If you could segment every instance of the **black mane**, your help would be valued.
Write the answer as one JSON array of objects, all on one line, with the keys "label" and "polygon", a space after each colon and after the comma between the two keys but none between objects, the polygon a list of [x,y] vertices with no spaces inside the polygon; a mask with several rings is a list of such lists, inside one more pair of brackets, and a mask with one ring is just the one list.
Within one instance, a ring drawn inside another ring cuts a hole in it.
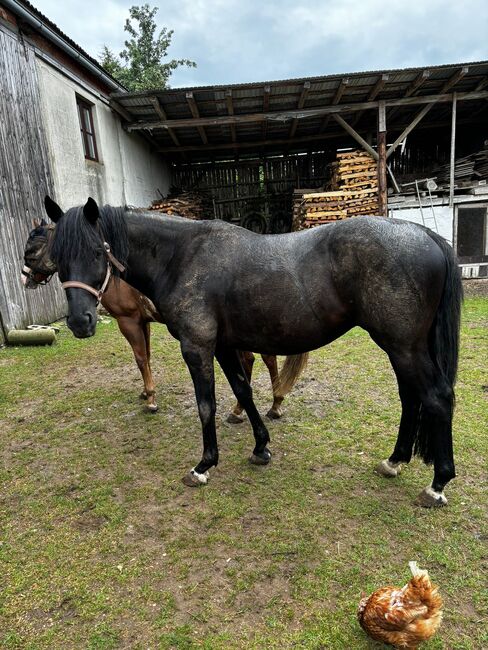
[{"label": "black mane", "polygon": [[[68,209],[56,225],[55,235],[50,253],[51,259],[59,266],[66,260],[73,261],[80,258],[89,259],[100,247],[101,241],[106,241],[110,246],[112,252],[116,259],[126,266],[129,253],[129,243],[125,216],[128,210],[123,207],[114,207],[106,205],[99,209],[100,217],[96,229],[91,225],[83,214],[83,206]],[[112,271],[117,275],[117,268]]]}]

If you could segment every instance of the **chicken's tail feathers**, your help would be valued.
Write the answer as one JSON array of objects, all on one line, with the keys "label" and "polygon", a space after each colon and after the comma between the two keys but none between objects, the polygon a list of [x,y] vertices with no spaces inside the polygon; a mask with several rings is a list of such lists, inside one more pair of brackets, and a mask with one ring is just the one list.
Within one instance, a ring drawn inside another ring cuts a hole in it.
[{"label": "chicken's tail feathers", "polygon": [[415,561],[410,561],[409,564],[410,569],[413,577],[422,576],[427,576],[428,578],[428,571],[419,568],[417,562]]}]

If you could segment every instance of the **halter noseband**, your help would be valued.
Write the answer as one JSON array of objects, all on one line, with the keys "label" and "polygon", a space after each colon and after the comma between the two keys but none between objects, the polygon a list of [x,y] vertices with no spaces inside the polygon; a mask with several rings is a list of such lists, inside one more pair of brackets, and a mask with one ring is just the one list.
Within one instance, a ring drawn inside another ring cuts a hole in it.
[{"label": "halter noseband", "polygon": [[99,303],[108,286],[112,273],[112,265],[120,271],[121,273],[125,271],[125,267],[112,255],[109,244],[104,241],[103,244],[107,259],[107,268],[105,277],[101,288],[98,290],[80,281],[67,281],[62,283],[61,285],[63,289],[72,288],[78,288],[83,289],[95,296]]}]

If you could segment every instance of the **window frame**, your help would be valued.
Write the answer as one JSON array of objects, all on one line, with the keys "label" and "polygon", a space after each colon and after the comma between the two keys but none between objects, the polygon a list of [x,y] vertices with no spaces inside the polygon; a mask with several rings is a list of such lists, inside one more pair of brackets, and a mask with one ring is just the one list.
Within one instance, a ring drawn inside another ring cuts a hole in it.
[{"label": "window frame", "polygon": [[[85,159],[94,162],[99,162],[98,150],[93,115],[93,111],[94,105],[81,96],[76,95],[76,100],[79,124],[82,140],[84,155]],[[87,110],[88,115],[89,125],[85,125],[85,115],[84,110]],[[90,156],[90,136],[93,147],[94,157]]]}]

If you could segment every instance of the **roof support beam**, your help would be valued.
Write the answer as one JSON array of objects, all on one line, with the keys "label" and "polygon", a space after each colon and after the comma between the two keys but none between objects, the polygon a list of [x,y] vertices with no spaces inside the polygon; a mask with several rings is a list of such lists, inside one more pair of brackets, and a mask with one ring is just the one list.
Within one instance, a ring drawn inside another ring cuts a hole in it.
[{"label": "roof support beam", "polygon": [[393,153],[397,147],[407,136],[423,118],[430,110],[435,104],[435,102],[426,105],[416,116],[412,121],[402,132],[388,149],[386,153],[386,158],[389,158]]},{"label": "roof support beam", "polygon": [[[338,105],[346,89],[349,84],[349,78],[343,78],[340,83],[333,98],[332,103],[334,106]],[[330,119],[330,115],[327,115],[322,122],[319,132],[323,132],[326,128]]]},{"label": "roof support beam", "polygon": [[[229,89],[225,91],[225,96],[228,114],[232,117],[234,114],[234,109],[232,97],[232,91],[233,90]],[[230,125],[231,135],[232,141],[236,143],[237,137],[236,130],[236,126],[233,124]]]},{"label": "roof support beam", "polygon": [[451,135],[450,167],[450,173],[449,206],[453,208],[454,190],[455,164],[455,151],[456,129],[457,98],[457,95],[454,91],[452,99],[452,112]]},{"label": "roof support beam", "polygon": [[[367,97],[367,101],[371,101],[375,100],[378,95],[380,94],[389,78],[389,74],[382,74],[377,80],[374,86]],[[354,126],[358,123],[364,111],[360,111],[356,116],[355,121],[354,119],[353,126]]]},{"label": "roof support beam", "polygon": [[[194,119],[201,119],[197,105],[194,97],[193,92],[189,91],[190,92],[186,92],[186,99],[191,111],[192,115]],[[204,144],[208,144],[208,139],[204,129],[202,125],[195,124],[196,127]]]},{"label": "roof support beam", "polygon": [[379,157],[377,152],[356,132],[354,128],[347,123],[340,115],[334,113],[333,117],[363,148],[378,162]]},{"label": "roof support beam", "polygon": [[[159,117],[163,120],[168,120],[166,113],[163,108],[158,98],[156,97],[150,97],[150,101]],[[180,143],[173,129],[168,127],[168,133],[176,146],[180,146]]]},{"label": "roof support beam", "polygon": [[457,72],[448,79],[442,87],[439,94],[445,93],[454,86],[469,72],[469,66],[465,66],[460,68]]},{"label": "roof support beam", "polygon": [[[271,87],[267,84],[263,89],[263,113],[267,113],[269,110]],[[268,122],[264,121],[262,127],[262,136],[263,140],[266,139],[267,129],[267,123]]]},{"label": "roof support beam", "polygon": [[[424,70],[410,83],[405,92],[404,98],[408,98],[415,94],[420,87],[430,78],[431,72],[428,70]],[[389,120],[398,112],[398,108],[395,108],[389,112],[388,117]]]},{"label": "roof support beam", "polygon": [[[286,122],[295,118],[300,119],[314,118],[329,115],[333,115],[341,113],[353,113],[359,110],[370,109],[378,109],[379,101],[375,101],[307,109],[227,116],[222,116],[188,119],[177,119],[155,122],[138,122],[128,125],[127,130],[132,131],[144,129],[169,128],[196,128],[204,126],[218,126],[224,124],[260,123],[268,121]],[[452,93],[447,94],[385,100],[385,106],[405,106],[429,104],[435,102],[452,102]],[[488,98],[488,91],[457,93],[457,101],[483,99]]]},{"label": "roof support beam", "polygon": [[378,211],[380,216],[387,217],[387,176],[386,153],[386,114],[384,101],[380,101],[378,108],[377,148],[378,162],[377,168],[378,182]]},{"label": "roof support beam", "polygon": [[[297,106],[298,109],[303,109],[311,85],[309,81],[304,82]],[[298,126],[298,119],[294,118],[291,125],[289,135],[290,140],[294,137],[296,130]]]}]

